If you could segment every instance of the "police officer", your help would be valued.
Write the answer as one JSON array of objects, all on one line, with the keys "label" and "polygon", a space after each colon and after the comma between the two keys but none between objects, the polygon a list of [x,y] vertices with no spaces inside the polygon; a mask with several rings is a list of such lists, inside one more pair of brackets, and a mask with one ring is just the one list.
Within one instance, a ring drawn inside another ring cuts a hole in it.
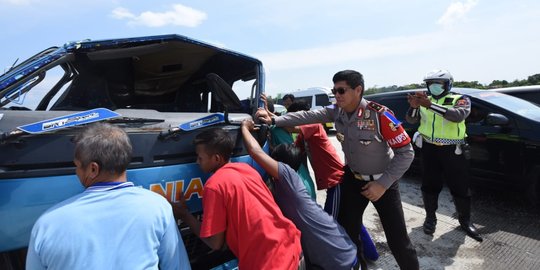
[{"label": "police officer", "polygon": [[337,107],[332,106],[317,110],[295,112],[273,118],[268,115],[264,110],[259,110],[256,115],[261,121],[278,126],[293,126],[314,123],[334,122],[345,156],[346,165],[342,183],[340,185],[341,195],[339,206],[338,221],[345,229],[358,248],[357,254],[363,270],[368,268],[363,254],[362,245],[359,237],[363,213],[369,201],[373,203],[379,214],[389,246],[397,262],[401,269],[419,269],[417,254],[408,236],[406,229],[398,184],[398,180],[409,167],[414,157],[414,152],[407,134],[401,127],[400,123],[386,107],[363,99],[364,83],[362,74],[353,70],[345,70],[336,73],[333,78],[334,86],[331,92],[335,95]]},{"label": "police officer", "polygon": [[418,136],[415,135],[415,144],[421,148],[423,169],[422,192],[426,216],[423,226],[424,232],[430,235],[434,233],[437,221],[435,213],[438,206],[438,197],[443,185],[443,177],[444,177],[453,197],[461,228],[471,237],[478,241],[483,240],[470,220],[471,206],[471,197],[467,169],[467,161],[465,157],[466,147],[466,132],[465,119],[470,113],[471,103],[468,97],[450,92],[453,80],[452,74],[445,70],[435,70],[428,73],[424,79],[429,95],[424,92],[418,92],[407,97],[410,107],[407,113],[406,118],[409,123],[420,123],[418,130]]}]

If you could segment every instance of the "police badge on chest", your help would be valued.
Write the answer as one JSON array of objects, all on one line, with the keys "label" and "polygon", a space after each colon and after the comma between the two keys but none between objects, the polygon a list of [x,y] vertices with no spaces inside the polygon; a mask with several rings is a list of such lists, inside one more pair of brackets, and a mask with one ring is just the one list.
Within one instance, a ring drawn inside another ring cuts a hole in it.
[{"label": "police badge on chest", "polygon": [[370,119],[363,119],[357,121],[357,127],[361,130],[368,130],[372,131],[375,130],[375,121]]},{"label": "police badge on chest", "polygon": [[371,114],[370,110],[367,109],[365,110],[360,109],[357,115],[358,118],[361,118],[363,112],[363,119],[357,121],[357,127],[361,130],[375,130],[375,121],[370,119],[371,118]]}]

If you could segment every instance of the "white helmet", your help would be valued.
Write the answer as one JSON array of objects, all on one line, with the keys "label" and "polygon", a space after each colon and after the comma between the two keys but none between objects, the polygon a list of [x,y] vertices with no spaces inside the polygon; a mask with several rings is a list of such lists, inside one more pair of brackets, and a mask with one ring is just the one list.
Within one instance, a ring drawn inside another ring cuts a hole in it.
[{"label": "white helmet", "polygon": [[448,70],[434,70],[427,73],[424,78],[424,82],[426,82],[426,86],[428,86],[428,91],[429,89],[429,82],[432,81],[440,81],[444,82],[444,93],[438,95],[438,96],[442,96],[449,92],[452,87],[453,79],[453,77]]}]

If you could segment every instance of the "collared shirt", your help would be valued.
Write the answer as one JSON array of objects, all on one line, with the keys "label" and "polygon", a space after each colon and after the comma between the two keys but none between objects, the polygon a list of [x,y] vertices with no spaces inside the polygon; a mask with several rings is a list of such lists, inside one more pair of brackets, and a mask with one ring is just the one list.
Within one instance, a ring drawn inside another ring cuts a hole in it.
[{"label": "collared shirt", "polygon": [[189,260],[169,203],[160,195],[142,188],[135,187],[129,182],[100,183],[50,208],[40,217],[32,229],[25,269],[171,269],[190,269]]},{"label": "collared shirt", "polygon": [[107,191],[125,188],[129,187],[133,187],[135,185],[131,182],[99,182],[85,189],[86,192],[94,192]]},{"label": "collared shirt", "polygon": [[[376,181],[388,188],[404,174],[414,159],[414,151],[411,144],[406,141],[410,140],[400,126],[380,126],[380,120],[379,113],[366,107],[369,101],[362,99],[354,112],[350,115],[336,106],[330,106],[319,110],[301,111],[284,115],[275,118],[276,126],[293,126],[314,123],[324,123],[334,121],[337,133],[343,135],[341,142],[345,158],[345,162],[354,172],[366,175],[383,174]],[[398,136],[394,140],[383,137],[382,133],[386,130],[400,128]],[[390,144],[400,146],[393,149]]]}]

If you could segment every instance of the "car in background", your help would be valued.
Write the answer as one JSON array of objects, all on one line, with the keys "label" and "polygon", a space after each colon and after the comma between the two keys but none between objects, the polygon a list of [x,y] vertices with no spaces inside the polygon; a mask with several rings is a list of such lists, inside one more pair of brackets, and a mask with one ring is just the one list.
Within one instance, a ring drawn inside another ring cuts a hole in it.
[{"label": "car in background", "polygon": [[[299,90],[291,92],[284,94],[292,94],[295,98],[295,102],[304,102],[309,106],[311,110],[321,109],[325,107],[333,104],[331,100],[333,96],[329,88],[323,87],[312,87],[303,90]],[[327,132],[333,128],[333,122],[323,124]],[[278,104],[282,104],[282,100],[278,100]]]},{"label": "car in background", "polygon": [[[48,48],[0,75],[0,269],[24,269],[24,250],[28,243],[33,224],[42,213],[55,204],[83,191],[83,187],[75,174],[72,139],[82,125],[96,121],[106,121],[125,129],[133,145],[133,156],[127,172],[127,178],[136,185],[153,191],[172,201],[177,201],[183,192],[189,208],[195,215],[201,217],[203,186],[210,175],[202,172],[196,162],[195,147],[191,144],[197,134],[209,128],[222,128],[237,140],[231,161],[248,163],[262,171],[249,156],[242,143],[239,123],[244,119],[250,119],[261,104],[259,97],[264,91],[264,73],[261,61],[252,57],[180,35],[163,35],[105,40],[70,42],[62,46]],[[218,266],[223,270],[235,265],[229,252],[214,252],[194,235],[187,226],[181,225],[181,232],[193,269],[208,269]],[[254,134],[263,148],[268,151],[265,126]],[[252,93],[247,99],[240,101],[237,96]]]},{"label": "car in background", "polygon": [[274,107],[274,113],[277,115],[282,115],[286,113],[287,112],[287,108],[286,110],[285,106],[279,104],[275,104],[273,105]]},{"label": "car in background", "polygon": [[[540,107],[521,99],[493,91],[459,88],[452,88],[452,92],[469,96],[472,101],[471,112],[466,121],[468,140],[471,155],[469,173],[474,184],[483,185],[508,190],[523,192],[532,203],[540,205]],[[405,121],[405,116],[408,109],[407,95],[419,91],[425,91],[425,89],[398,91],[367,95],[363,98],[386,106],[393,111],[411,137],[417,130],[419,124],[410,124]],[[409,172],[417,173],[420,166],[419,151],[416,151],[415,160]]]},{"label": "car in background", "polygon": [[495,91],[501,93],[502,93],[523,99],[536,104],[536,105],[540,106],[540,85],[534,85],[530,86],[527,86],[511,87],[491,89],[487,91]]},{"label": "car in background", "polygon": [[331,93],[329,95],[329,100],[331,104],[336,104],[336,102],[335,95]]}]

